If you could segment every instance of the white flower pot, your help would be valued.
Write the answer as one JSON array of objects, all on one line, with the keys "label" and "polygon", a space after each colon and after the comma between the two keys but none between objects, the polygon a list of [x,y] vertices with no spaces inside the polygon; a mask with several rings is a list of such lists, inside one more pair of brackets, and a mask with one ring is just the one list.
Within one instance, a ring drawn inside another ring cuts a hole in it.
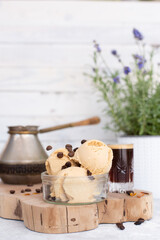
[{"label": "white flower pot", "polygon": [[128,136],[124,137],[119,137],[118,139],[118,143],[129,144],[134,144],[134,188],[151,191],[153,194],[154,198],[160,198],[160,136]]}]

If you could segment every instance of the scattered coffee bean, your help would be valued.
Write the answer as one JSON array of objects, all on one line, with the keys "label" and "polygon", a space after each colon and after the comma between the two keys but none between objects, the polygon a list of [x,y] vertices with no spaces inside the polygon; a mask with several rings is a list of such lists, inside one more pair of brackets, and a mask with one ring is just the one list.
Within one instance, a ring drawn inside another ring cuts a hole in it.
[{"label": "scattered coffee bean", "polygon": [[70,151],[68,154],[69,157],[73,157],[74,155],[74,151]]},{"label": "scattered coffee bean", "polygon": [[68,168],[69,167],[71,167],[71,162],[67,161],[69,162],[66,162],[65,166]]},{"label": "scattered coffee bean", "polygon": [[72,150],[75,152],[76,152],[78,148],[79,147],[77,147]]},{"label": "scattered coffee bean", "polygon": [[56,197],[51,197],[52,201],[55,201],[56,199]]},{"label": "scattered coffee bean", "polygon": [[50,194],[47,198],[47,200],[51,201],[55,201],[56,199],[56,197],[51,197]]},{"label": "scattered coffee bean", "polygon": [[100,198],[104,200],[105,198],[106,197],[102,197]]},{"label": "scattered coffee bean", "polygon": [[65,147],[69,152],[72,151],[72,145],[70,144],[66,144]]},{"label": "scattered coffee bean", "polygon": [[75,222],[77,220],[75,218],[71,218],[71,221]]},{"label": "scattered coffee bean", "polygon": [[91,176],[92,174],[88,169],[87,172],[87,176]]},{"label": "scattered coffee bean", "polygon": [[79,162],[75,162],[75,163],[77,167],[81,167],[81,164]]},{"label": "scattered coffee bean", "polygon": [[81,142],[81,144],[85,143],[87,140],[83,139]]},{"label": "scattered coffee bean", "polygon": [[10,190],[10,194],[14,194],[15,192],[15,190]]},{"label": "scattered coffee bean", "polygon": [[134,193],[134,191],[126,191],[126,195],[127,194],[130,196],[131,193]]},{"label": "scattered coffee bean", "polygon": [[63,156],[63,152],[58,152],[57,155],[58,158],[62,158]]},{"label": "scattered coffee bean", "polygon": [[123,224],[124,223],[116,223],[116,225],[120,230],[124,230],[125,228]]},{"label": "scattered coffee bean", "polygon": [[30,192],[32,190],[30,188],[26,188],[25,191],[26,192]]},{"label": "scattered coffee bean", "polygon": [[52,146],[48,145],[46,148],[47,151],[50,151],[52,148]]},{"label": "scattered coffee bean", "polygon": [[41,191],[41,189],[35,189],[36,193],[40,193]]},{"label": "scattered coffee bean", "polygon": [[141,225],[145,220],[142,218],[140,218],[133,224],[137,225]]},{"label": "scattered coffee bean", "polygon": [[106,198],[105,202],[106,206],[108,204],[108,200]]},{"label": "scattered coffee bean", "polygon": [[22,193],[24,193],[26,191],[22,189],[21,192]]},{"label": "scattered coffee bean", "polygon": [[66,169],[68,167],[64,165],[61,167],[61,170]]},{"label": "scattered coffee bean", "polygon": [[31,187],[33,186],[33,184],[29,184],[26,186]]}]

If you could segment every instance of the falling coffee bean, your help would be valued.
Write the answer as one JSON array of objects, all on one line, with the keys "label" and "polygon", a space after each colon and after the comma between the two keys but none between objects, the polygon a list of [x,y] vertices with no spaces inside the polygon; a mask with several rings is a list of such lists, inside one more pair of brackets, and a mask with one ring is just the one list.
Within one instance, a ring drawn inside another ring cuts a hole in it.
[{"label": "falling coffee bean", "polygon": [[21,193],[24,193],[26,191],[23,189],[22,188]]},{"label": "falling coffee bean", "polygon": [[83,139],[81,142],[81,144],[85,143],[87,140]]},{"label": "falling coffee bean", "polygon": [[123,224],[124,223],[116,223],[116,225],[120,230],[124,230],[125,228]]},{"label": "falling coffee bean", "polygon": [[63,156],[63,152],[58,152],[57,155],[58,158],[62,158]]},{"label": "falling coffee bean", "polygon": [[73,157],[74,155],[74,151],[70,151],[68,154],[69,157]]},{"label": "falling coffee bean", "polygon": [[47,151],[50,151],[52,148],[52,146],[48,145],[46,148]]},{"label": "falling coffee bean", "polygon": [[14,194],[15,192],[15,190],[10,190],[10,194]]},{"label": "falling coffee bean", "polygon": [[69,162],[66,162],[65,166],[68,168],[69,167],[71,167],[71,162],[67,161]]},{"label": "falling coffee bean", "polygon": [[145,220],[142,218],[140,218],[133,224],[137,225],[141,225]]}]

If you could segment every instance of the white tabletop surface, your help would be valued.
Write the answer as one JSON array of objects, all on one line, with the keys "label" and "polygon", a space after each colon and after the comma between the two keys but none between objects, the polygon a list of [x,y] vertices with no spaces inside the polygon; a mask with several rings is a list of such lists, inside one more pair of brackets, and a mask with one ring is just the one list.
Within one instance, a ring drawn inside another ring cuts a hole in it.
[{"label": "white tabletop surface", "polygon": [[91,239],[100,240],[121,240],[119,239],[128,240],[160,240],[160,199],[158,200],[154,200],[154,212],[153,219],[149,221],[145,221],[142,225],[137,226],[132,222],[124,223],[125,229],[123,231],[118,229],[115,224],[102,224],[96,229],[84,232],[75,233],[61,234],[47,234],[34,232],[27,229],[24,225],[22,221],[11,220],[0,218],[0,240],[49,240],[53,239],[60,240],[70,240],[74,239],[79,240],[87,240]]}]

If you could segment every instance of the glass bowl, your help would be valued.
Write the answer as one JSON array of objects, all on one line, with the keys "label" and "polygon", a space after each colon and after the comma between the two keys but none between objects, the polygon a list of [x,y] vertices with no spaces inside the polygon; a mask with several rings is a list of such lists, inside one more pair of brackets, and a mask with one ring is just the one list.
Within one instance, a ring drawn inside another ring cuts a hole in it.
[{"label": "glass bowl", "polygon": [[44,201],[55,204],[66,205],[81,205],[97,203],[106,199],[108,191],[108,174],[95,175],[80,177],[57,176],[52,175],[48,175],[46,171],[41,174],[42,183],[43,187],[43,197]]}]

